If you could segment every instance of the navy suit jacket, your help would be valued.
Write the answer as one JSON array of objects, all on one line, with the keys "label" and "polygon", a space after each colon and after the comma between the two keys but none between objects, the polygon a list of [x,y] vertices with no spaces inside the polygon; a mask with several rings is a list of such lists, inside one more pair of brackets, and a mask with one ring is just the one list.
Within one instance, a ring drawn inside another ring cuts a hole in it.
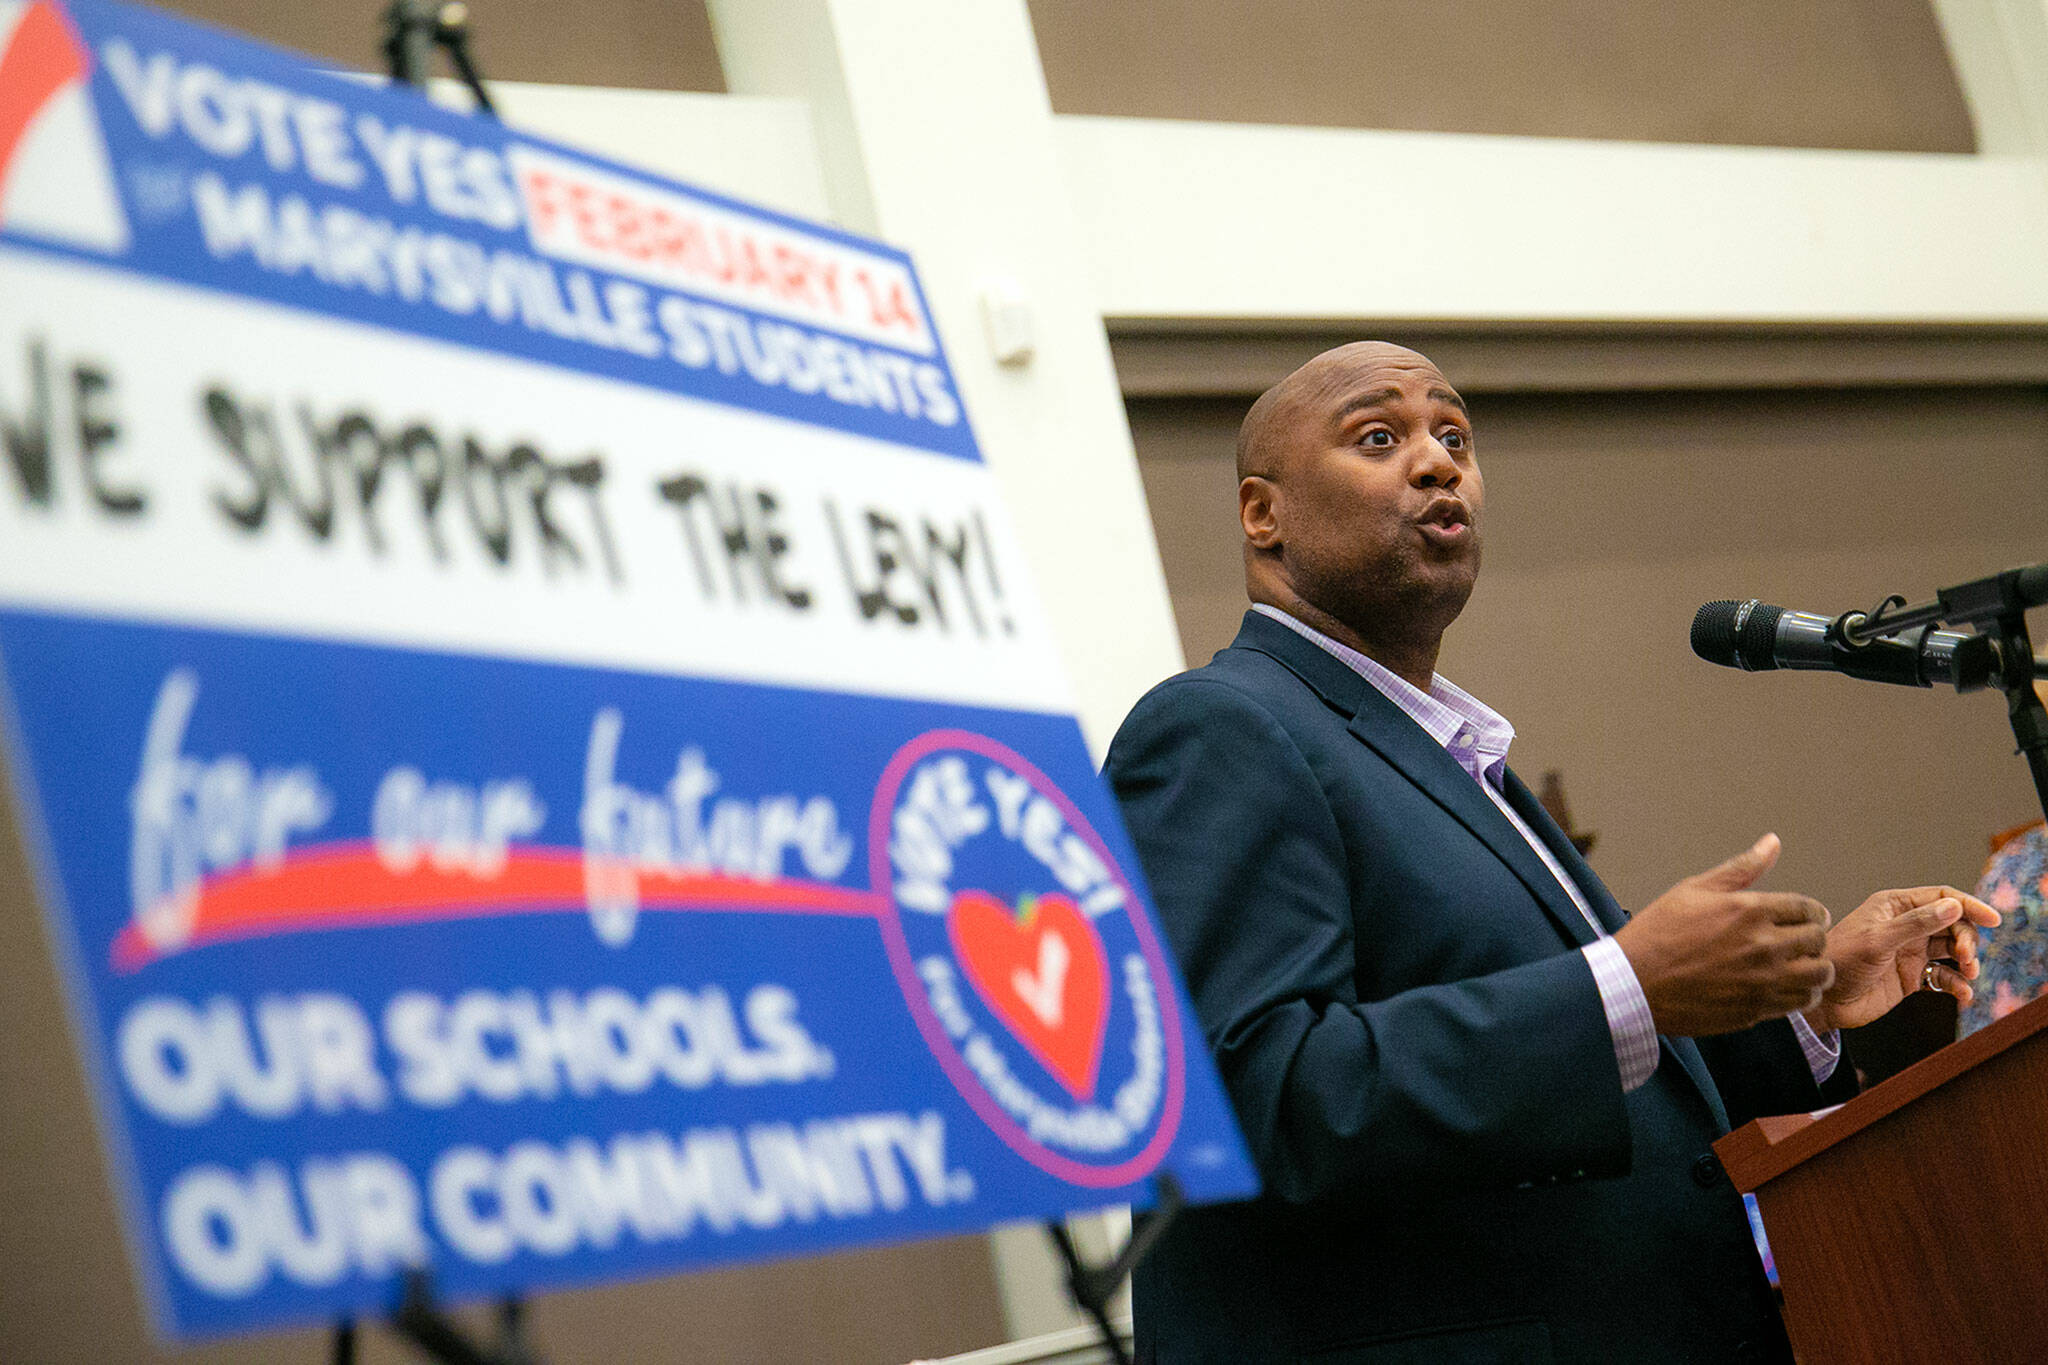
[{"label": "navy suit jacket", "polygon": [[[1785,1022],[1711,1040],[1667,1039],[1651,1082],[1625,1096],[1599,992],[1581,952],[1593,932],[1541,860],[1468,774],[1408,716],[1339,660],[1280,623],[1250,612],[1233,647],[1149,692],[1116,735],[1106,767],[1214,1056],[1265,1184],[1258,1201],[1186,1212],[1135,1275],[1134,1296],[1140,1357],[1168,1362],[1785,1359],[1788,1351],[1738,1197],[1708,1149],[1712,1139],[1757,1114],[1815,1109],[1854,1081],[1846,1074],[1822,1094]],[[1573,878],[1610,933],[1624,912],[1512,772],[1504,792]]]}]

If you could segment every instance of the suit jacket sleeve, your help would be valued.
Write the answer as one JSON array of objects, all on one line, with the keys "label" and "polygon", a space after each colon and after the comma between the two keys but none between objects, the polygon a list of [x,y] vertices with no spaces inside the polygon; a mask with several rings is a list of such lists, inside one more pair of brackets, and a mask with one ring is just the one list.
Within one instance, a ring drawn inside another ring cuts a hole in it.
[{"label": "suit jacket sleeve", "polygon": [[1418,1181],[1435,1186],[1510,1185],[1619,1174],[1629,1167],[1629,1130],[1612,1042],[1594,981],[1581,953],[1569,951],[1470,979],[1422,983],[1381,1000],[1358,999],[1356,909],[1342,827],[1302,750],[1260,701],[1226,683],[1184,676],[1155,689],[1132,713],[1112,746],[1106,768],[1225,1084],[1270,1192],[1294,1201],[1346,1195],[1369,1198]]}]

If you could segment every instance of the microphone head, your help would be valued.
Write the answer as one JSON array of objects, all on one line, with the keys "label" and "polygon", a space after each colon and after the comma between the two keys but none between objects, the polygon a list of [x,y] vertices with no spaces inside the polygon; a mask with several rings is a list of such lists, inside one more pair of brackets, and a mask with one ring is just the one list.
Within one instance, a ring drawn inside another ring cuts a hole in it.
[{"label": "microphone head", "polygon": [[1704,604],[1696,614],[1690,631],[1691,647],[1697,656],[1710,663],[1757,672],[1778,668],[1775,650],[1778,624],[1784,609],[1751,599],[1746,601],[1718,600]]},{"label": "microphone head", "polygon": [[1690,640],[1692,651],[1704,661],[1723,666],[1738,667],[1736,618],[1742,604],[1733,600],[1717,600],[1706,603],[1699,608],[1691,625]]}]

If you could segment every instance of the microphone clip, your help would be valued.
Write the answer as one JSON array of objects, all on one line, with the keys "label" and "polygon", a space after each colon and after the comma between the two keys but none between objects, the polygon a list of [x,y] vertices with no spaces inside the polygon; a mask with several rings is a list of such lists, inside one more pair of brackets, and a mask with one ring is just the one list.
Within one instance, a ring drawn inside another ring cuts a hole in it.
[{"label": "microphone clip", "polygon": [[1830,638],[1845,647],[1855,648],[1867,643],[1872,639],[1893,633],[1894,629],[1911,628],[1905,626],[1893,627],[1887,617],[1889,611],[1907,606],[1907,598],[1898,594],[1890,594],[1867,613],[1854,611],[1845,612],[1835,619],[1830,629]]},{"label": "microphone clip", "polygon": [[[1836,669],[1850,676],[1894,680],[1902,658],[1910,655],[1911,669],[1921,686],[1946,680],[1959,694],[1980,690],[1996,680],[2003,666],[1997,637],[1989,634],[1962,635],[1944,632],[1938,637],[1931,624],[1897,628],[1884,618],[1887,611],[1905,604],[1904,597],[1892,594],[1870,612],[1848,611],[1831,620],[1824,636],[1837,657]],[[1872,629],[1872,621],[1882,621],[1881,628]]]},{"label": "microphone clip", "polygon": [[1869,613],[1846,613],[1838,620],[1847,643],[1854,645],[1925,626],[1947,625],[1953,628],[1969,627],[1985,633],[2024,634],[2023,626],[2014,633],[2014,622],[2022,622],[2027,609],[2048,603],[2048,562],[2006,570],[1981,579],[1938,590],[1935,601],[1908,607],[1903,596],[1890,595]]}]

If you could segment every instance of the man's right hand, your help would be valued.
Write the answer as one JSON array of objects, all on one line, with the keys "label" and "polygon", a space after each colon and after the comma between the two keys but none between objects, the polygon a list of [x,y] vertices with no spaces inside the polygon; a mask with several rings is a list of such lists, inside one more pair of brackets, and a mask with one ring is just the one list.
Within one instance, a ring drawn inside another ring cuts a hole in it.
[{"label": "man's right hand", "polygon": [[1829,914],[1819,902],[1802,895],[1749,890],[1776,862],[1782,845],[1775,834],[1767,834],[1748,850],[1714,868],[1684,880],[1638,912],[1614,937],[1630,962],[1649,1005],[1657,1032],[1677,1036],[1701,1036],[1731,1032],[1818,1005],[1835,971],[1826,955]]}]

